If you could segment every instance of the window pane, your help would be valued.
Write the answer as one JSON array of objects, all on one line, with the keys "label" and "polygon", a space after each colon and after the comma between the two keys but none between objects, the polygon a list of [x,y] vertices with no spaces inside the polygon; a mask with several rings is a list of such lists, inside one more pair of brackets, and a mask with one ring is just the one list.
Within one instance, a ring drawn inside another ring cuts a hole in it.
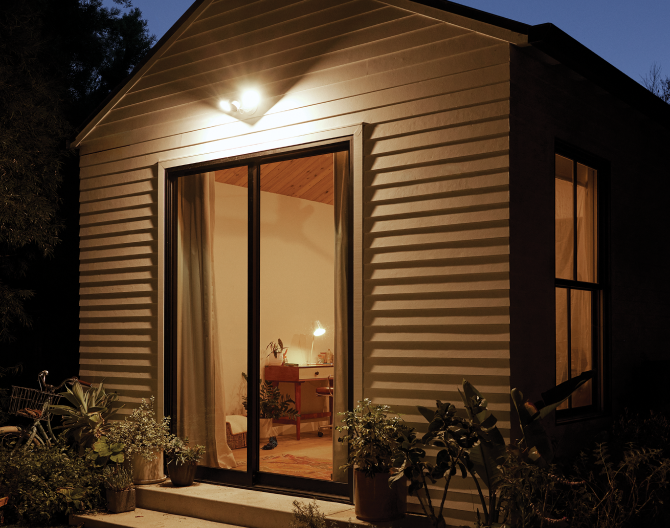
[{"label": "window pane", "polygon": [[[570,378],[575,377],[593,368],[592,353],[593,340],[592,327],[592,301],[593,291],[571,290],[570,294],[571,306],[571,361]],[[572,407],[588,406],[592,404],[592,386],[590,381],[572,395]]]},{"label": "window pane", "polygon": [[177,371],[177,432],[180,437],[189,437],[191,445],[205,445],[207,452],[200,465],[246,471],[246,413],[242,405],[247,386],[242,375],[247,369],[247,188],[247,168],[231,169],[179,178],[178,187]]},{"label": "window pane", "polygon": [[577,170],[577,280],[587,282],[597,282],[596,268],[597,264],[597,256],[596,252],[597,242],[597,199],[596,194],[597,174],[595,170],[584,165],[577,163]]},{"label": "window pane", "polygon": [[555,234],[556,278],[574,279],[574,248],[573,173],[573,162],[569,159],[556,154],[555,159],[556,172],[555,179]]},{"label": "window pane", "polygon": [[[556,385],[568,380],[568,313],[567,308],[568,290],[564,288],[556,288]],[[568,408],[568,404],[566,400],[558,409]]]},{"label": "window pane", "polygon": [[[329,386],[334,384],[333,354],[337,354],[335,343],[335,248],[334,157],[333,153],[260,165],[260,209],[261,213],[260,256],[261,293],[260,320],[261,364],[262,378],[273,383],[282,398],[289,397],[295,401],[288,407],[300,411],[300,421],[283,412],[274,419],[264,416],[263,393],[261,397],[261,432],[260,471],[331,481],[333,469],[333,433],[327,427],[330,423],[329,410],[333,400],[329,396]],[[270,343],[277,343],[281,339],[288,365],[282,366],[283,353],[273,355]],[[270,438],[275,438],[276,445],[272,445]]]}]

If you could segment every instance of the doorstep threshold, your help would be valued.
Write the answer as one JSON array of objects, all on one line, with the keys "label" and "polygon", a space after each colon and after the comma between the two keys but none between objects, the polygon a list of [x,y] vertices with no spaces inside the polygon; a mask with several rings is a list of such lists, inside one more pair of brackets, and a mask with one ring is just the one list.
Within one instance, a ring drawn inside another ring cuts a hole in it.
[{"label": "doorstep threshold", "polygon": [[[138,511],[151,511],[152,518],[159,514],[167,514],[189,519],[198,519],[218,524],[221,528],[228,526],[250,528],[290,528],[293,518],[293,502],[297,500],[304,504],[311,503],[314,499],[302,498],[292,495],[197,482],[188,487],[175,487],[168,481],[159,484],[136,486],[136,502]],[[316,499],[316,504],[327,520],[342,528],[354,528],[371,526],[366,522],[356,519],[353,505]],[[135,524],[113,523],[114,519],[124,515],[130,520],[144,521],[147,528],[150,526],[148,516],[136,517],[130,512],[126,514],[97,516],[96,524],[89,524],[96,516],[81,515],[73,516],[72,521],[84,522],[86,527],[96,528],[130,526],[134,528]],[[407,515],[404,519],[392,522],[374,523],[376,528],[419,528],[423,526],[429,527],[424,516]],[[183,519],[175,526],[188,526]],[[165,522],[162,526],[174,526]]]}]

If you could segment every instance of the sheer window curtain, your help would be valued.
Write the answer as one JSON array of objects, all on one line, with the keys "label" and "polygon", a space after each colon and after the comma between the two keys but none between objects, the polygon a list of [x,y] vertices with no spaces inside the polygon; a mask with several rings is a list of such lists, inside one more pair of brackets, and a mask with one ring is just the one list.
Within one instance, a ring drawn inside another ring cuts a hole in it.
[{"label": "sheer window curtain", "polygon": [[213,172],[179,178],[178,195],[178,263],[177,296],[178,300],[177,385],[178,418],[177,433],[180,437],[188,437],[191,445],[200,444],[205,446],[207,452],[201,464],[209,467],[228,468],[236,467],[235,459],[227,443],[223,365],[220,355],[215,292],[215,267],[213,257],[213,237],[215,221],[215,180]]},{"label": "sheer window curtain", "polygon": [[[349,361],[348,338],[349,333],[348,318],[350,302],[348,289],[349,277],[349,221],[351,204],[349,198],[349,191],[351,184],[349,166],[349,153],[345,151],[334,153],[334,172],[335,198],[334,202],[335,226],[335,318],[336,322],[335,337],[334,372],[334,405],[333,428],[340,424],[341,418],[337,413],[346,411],[348,406]],[[347,476],[340,466],[346,464],[348,456],[348,447],[336,440],[338,433],[334,429],[333,434],[333,466],[332,481],[337,482],[347,482]]]}]

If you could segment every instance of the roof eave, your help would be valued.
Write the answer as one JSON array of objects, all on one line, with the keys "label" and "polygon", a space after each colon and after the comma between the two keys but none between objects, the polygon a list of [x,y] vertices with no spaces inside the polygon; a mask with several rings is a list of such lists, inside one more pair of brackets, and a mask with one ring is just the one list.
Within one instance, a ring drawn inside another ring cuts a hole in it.
[{"label": "roof eave", "polygon": [[670,104],[666,103],[647,89],[585,46],[551,23],[532,26],[528,36],[528,44],[554,59],[583,77],[665,127],[670,129]]}]

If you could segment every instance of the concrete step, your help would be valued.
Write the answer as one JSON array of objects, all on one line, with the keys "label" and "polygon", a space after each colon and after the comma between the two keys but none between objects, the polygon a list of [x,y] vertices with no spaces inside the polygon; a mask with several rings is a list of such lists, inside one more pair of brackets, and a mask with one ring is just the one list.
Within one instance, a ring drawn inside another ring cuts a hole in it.
[{"label": "concrete step", "polygon": [[83,523],[85,528],[241,528],[235,525],[213,522],[180,515],[176,515],[138,508],[134,511],[116,514],[99,514],[71,515],[70,520],[70,525],[77,526]]},{"label": "concrete step", "polygon": [[[84,523],[86,528],[134,528],[138,526],[154,528],[180,528],[184,527],[223,528],[233,527],[254,528],[289,528],[293,519],[293,502],[297,500],[303,503],[312,502],[308,499],[263,491],[228,487],[197,482],[190,487],[174,487],[169,480],[161,484],[136,486],[136,511],[121,514],[87,515],[73,515],[70,524]],[[369,527],[368,523],[356,519],[353,506],[349,504],[316,500],[319,511],[340,528],[358,528]],[[386,523],[375,523],[375,528],[429,528],[426,517],[408,515],[405,519]]]}]

